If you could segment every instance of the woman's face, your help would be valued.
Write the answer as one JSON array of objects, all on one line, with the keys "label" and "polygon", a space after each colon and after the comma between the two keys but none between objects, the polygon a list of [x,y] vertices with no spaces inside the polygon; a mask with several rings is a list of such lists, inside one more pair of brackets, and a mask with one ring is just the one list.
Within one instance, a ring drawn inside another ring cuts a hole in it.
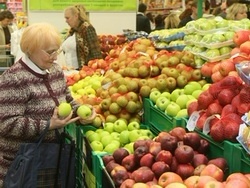
[{"label": "woman's face", "polygon": [[236,15],[235,20],[240,20],[246,18],[247,18],[247,12],[243,10],[239,11]]},{"label": "woman's face", "polygon": [[78,26],[79,18],[78,20],[78,15],[76,14],[72,14],[72,11],[70,10],[65,10],[64,15],[66,22],[71,28],[75,28]]},{"label": "woman's face", "polygon": [[40,69],[45,70],[51,68],[52,64],[54,63],[57,58],[58,52],[58,47],[53,45],[48,49],[37,49],[29,56],[33,63],[34,62]]}]

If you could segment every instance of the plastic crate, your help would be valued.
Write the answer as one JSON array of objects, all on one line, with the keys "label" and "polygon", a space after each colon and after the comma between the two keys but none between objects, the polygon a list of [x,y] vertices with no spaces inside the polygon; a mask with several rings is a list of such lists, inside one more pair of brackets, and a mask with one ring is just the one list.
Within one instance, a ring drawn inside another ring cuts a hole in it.
[{"label": "plastic crate", "polygon": [[75,140],[76,144],[76,149],[75,153],[76,161],[76,169],[75,173],[76,177],[76,188],[80,188],[84,187],[83,167],[84,156],[83,149],[83,137],[81,133],[81,129],[79,128],[82,126],[77,126],[77,125],[73,123],[71,124],[70,124],[65,127],[65,131]]},{"label": "plastic crate", "polygon": [[169,131],[173,129],[175,127],[184,127],[185,129],[187,121],[183,118],[179,118],[171,117],[167,115],[162,111],[156,108],[153,103],[149,98],[143,98],[143,108],[144,112],[143,117],[143,123],[147,125],[157,133],[161,132],[162,131]]},{"label": "plastic crate", "polygon": [[[233,143],[229,141],[226,140],[222,142],[217,142],[212,139],[209,135],[207,135],[196,129],[195,130],[201,137],[201,138],[205,139],[209,142],[210,146],[207,156],[210,160],[211,159],[219,157],[222,157],[226,159],[228,164],[228,170],[229,171],[225,172],[225,176],[227,176],[232,173],[237,171],[237,166],[239,162],[238,163],[239,159],[240,161],[239,154],[241,152],[237,151],[237,149],[239,145],[238,143]],[[250,165],[250,161],[249,159],[249,163]]]},{"label": "plastic crate", "polygon": [[239,172],[246,173],[250,173],[250,157],[244,149],[240,144],[235,144],[234,147],[235,149],[233,157],[234,157],[233,163],[233,167],[232,172]]},{"label": "plastic crate", "polygon": [[[106,184],[112,184],[112,180],[106,179],[108,178],[107,173],[107,171],[105,174],[105,169],[102,160],[102,156],[107,155],[107,153],[105,152],[97,152],[93,151],[86,137],[84,135],[84,140],[86,148],[86,165],[91,173],[95,176],[96,186],[98,188],[102,188],[102,185],[105,185],[106,188]],[[96,128],[92,126],[81,126],[82,133],[83,135],[89,130],[96,130]],[[156,134],[157,133],[148,126],[143,124],[142,124],[141,125],[141,129],[149,129],[155,136]],[[113,187],[107,186],[108,187],[112,188]]]}]

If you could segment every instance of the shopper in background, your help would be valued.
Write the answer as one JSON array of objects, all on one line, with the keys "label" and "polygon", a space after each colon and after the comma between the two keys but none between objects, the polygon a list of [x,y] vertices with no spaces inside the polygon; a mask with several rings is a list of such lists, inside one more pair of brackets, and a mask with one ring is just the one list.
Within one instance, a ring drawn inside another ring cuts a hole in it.
[{"label": "shopper in background", "polygon": [[98,37],[95,29],[87,17],[85,7],[79,4],[78,5],[72,6],[67,7],[64,12],[64,16],[67,24],[71,27],[68,35],[62,45],[62,48],[65,53],[65,57],[66,63],[70,65],[76,69],[81,69],[82,66],[88,64],[89,60],[96,59],[101,59],[102,55]]},{"label": "shopper in background", "polygon": [[[57,59],[58,50],[61,44],[61,37],[58,31],[52,25],[45,23],[36,23],[25,28],[20,42],[20,46],[25,55],[8,69],[0,76],[0,134],[0,187],[3,187],[3,183],[6,173],[12,162],[21,143],[31,143],[37,141],[41,133],[48,127],[49,130],[45,137],[45,142],[56,142],[55,128],[62,131],[65,126],[78,120],[83,124],[91,122],[95,116],[94,110],[92,116],[86,121],[77,117],[75,111],[79,105],[74,101],[66,84],[64,73],[59,65],[53,62]],[[71,103],[73,110],[68,117],[63,118],[58,116],[58,105],[62,102],[66,102]],[[46,173],[42,175],[38,181],[42,184],[37,187],[53,187],[53,172],[49,171],[50,174]]]},{"label": "shopper in background", "polygon": [[169,29],[178,28],[179,23],[180,21],[179,16],[175,13],[171,13],[165,18],[164,23],[165,21],[165,29]]},{"label": "shopper in background", "polygon": [[155,18],[155,30],[160,30],[165,29],[165,25],[164,18],[162,14],[158,14]]},{"label": "shopper in background", "polygon": [[226,11],[226,19],[229,20],[240,20],[246,18],[247,18],[247,11],[248,9],[246,5],[244,4],[239,3],[235,3],[229,7]]},{"label": "shopper in background", "polygon": [[183,12],[179,15],[179,19],[182,20],[186,17],[189,16],[191,16],[192,12],[192,6],[193,0],[185,0],[185,8]]},{"label": "shopper in background", "polygon": [[149,34],[151,32],[150,21],[146,15],[145,14],[147,10],[147,5],[143,3],[140,3],[138,7],[138,12],[136,16],[136,31],[143,31]]},{"label": "shopper in background", "polygon": [[146,15],[150,21],[150,25],[152,31],[153,30],[155,29],[155,19],[152,13],[150,12],[149,11]]},{"label": "shopper in background", "polygon": [[217,15],[220,16],[225,19],[226,19],[227,9],[232,5],[235,3],[237,3],[240,1],[238,0],[224,0],[224,3],[223,1],[220,7],[221,7],[221,13]]},{"label": "shopper in background", "polygon": [[183,27],[189,22],[193,20],[196,20],[198,17],[198,13],[197,2],[199,1],[195,0],[192,2],[191,8],[192,12],[192,13],[191,15],[187,15],[187,17],[184,17],[184,18],[180,20],[180,22],[178,26],[179,28]]},{"label": "shopper in background", "polygon": [[[10,56],[11,55],[10,51],[11,45],[11,33],[13,33],[13,29],[11,25],[13,21],[14,17],[14,15],[9,10],[5,10],[0,12],[0,55],[6,55]],[[3,63],[1,62],[7,63],[5,62],[10,60],[8,59],[2,59],[1,57],[0,62]],[[11,63],[13,63],[12,61]]]}]

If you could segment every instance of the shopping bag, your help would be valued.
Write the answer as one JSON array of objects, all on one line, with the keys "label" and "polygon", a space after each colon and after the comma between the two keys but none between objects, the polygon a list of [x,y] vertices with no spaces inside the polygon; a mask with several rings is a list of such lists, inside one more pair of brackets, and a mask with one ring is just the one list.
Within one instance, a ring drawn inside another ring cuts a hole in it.
[{"label": "shopping bag", "polygon": [[[42,134],[37,143],[23,143],[21,144],[17,154],[8,171],[4,180],[4,188],[36,188],[41,187],[66,188],[75,188],[75,143],[73,139],[65,132],[61,133],[57,132],[60,139],[58,143],[41,143],[47,131],[46,132]],[[71,140],[65,144],[66,137]]]}]

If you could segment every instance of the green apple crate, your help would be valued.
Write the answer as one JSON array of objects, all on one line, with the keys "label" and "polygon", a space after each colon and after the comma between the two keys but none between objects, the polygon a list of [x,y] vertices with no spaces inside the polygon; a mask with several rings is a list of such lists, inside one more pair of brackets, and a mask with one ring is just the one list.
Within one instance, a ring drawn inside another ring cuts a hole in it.
[{"label": "green apple crate", "polygon": [[170,117],[170,116],[166,114],[162,111],[156,108],[153,103],[149,98],[143,98],[143,112],[144,110],[143,117],[143,123],[151,127],[151,129],[155,129],[155,132],[160,133],[158,132],[165,131],[169,131],[173,129],[175,127],[184,127],[185,129],[187,121],[183,118]]}]

